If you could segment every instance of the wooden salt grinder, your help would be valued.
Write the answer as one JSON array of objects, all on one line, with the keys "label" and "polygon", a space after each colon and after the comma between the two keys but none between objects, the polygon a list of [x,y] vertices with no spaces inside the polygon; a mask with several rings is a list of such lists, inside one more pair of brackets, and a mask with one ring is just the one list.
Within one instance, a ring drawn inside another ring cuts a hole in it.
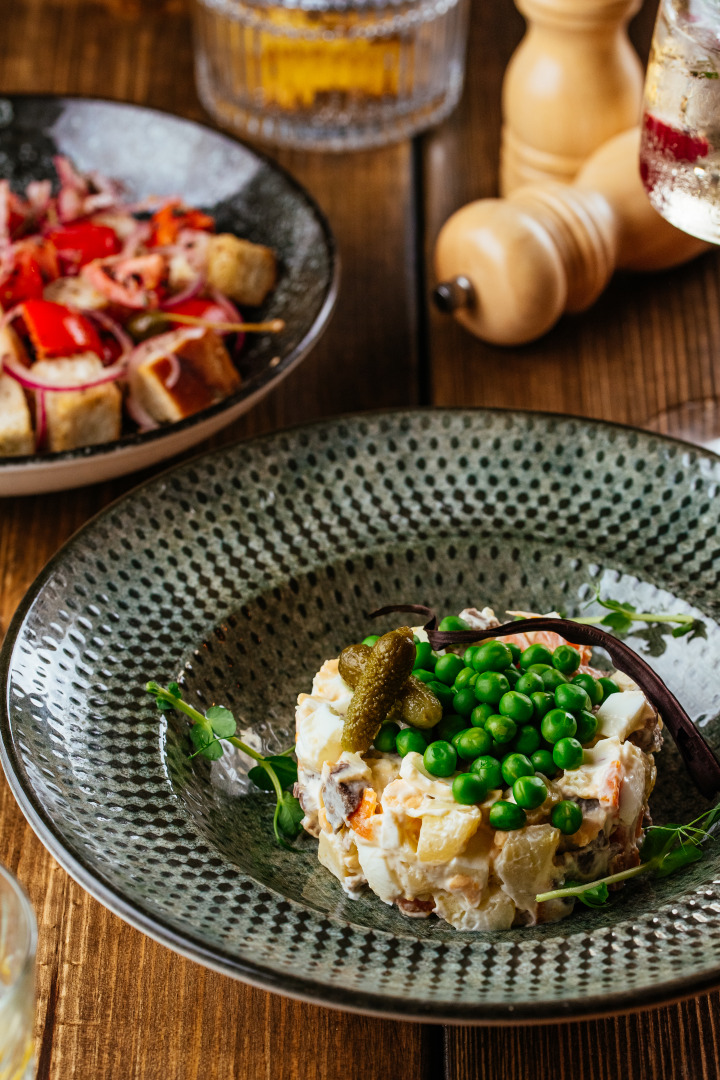
[{"label": "wooden salt grinder", "polygon": [[573,186],[554,183],[520,188],[507,199],[483,199],[464,206],[444,224],[435,247],[435,270],[439,283],[433,295],[440,310],[453,313],[459,322],[479,338],[496,344],[517,345],[536,339],[550,329],[564,312],[581,312],[590,306],[604,289],[616,267],[636,271],[659,270],[683,263],[712,246],[670,226],[652,207],[643,188],[638,168],[639,128],[635,128],[610,140],[586,163]]},{"label": "wooden salt grinder", "polygon": [[642,66],[627,36],[627,23],[643,0],[516,0],[517,6],[528,21],[528,31],[509,62],[503,85],[503,121],[500,172],[500,193],[507,195],[520,186],[550,180],[571,183],[587,158],[611,137],[628,129],[639,121],[644,76]]}]

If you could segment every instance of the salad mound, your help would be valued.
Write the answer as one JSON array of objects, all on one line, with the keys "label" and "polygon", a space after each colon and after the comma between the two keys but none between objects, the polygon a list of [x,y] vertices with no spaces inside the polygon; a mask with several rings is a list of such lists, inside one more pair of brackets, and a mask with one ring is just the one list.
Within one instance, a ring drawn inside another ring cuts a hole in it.
[{"label": "salad mound", "polygon": [[[656,773],[653,754],[662,745],[662,723],[656,710],[633,681],[618,671],[610,679],[590,665],[591,648],[573,645],[550,631],[533,631],[434,652],[423,628],[404,628],[351,647],[324,663],[313,679],[311,694],[299,694],[296,713],[298,777],[295,792],[303,811],[302,827],[318,839],[318,858],[353,899],[366,887],[411,918],[436,914],[460,930],[494,930],[557,920],[572,912],[575,896],[536,898],[574,883],[589,882],[638,867]],[[484,630],[500,625],[491,609],[472,609],[446,622],[446,629]]]},{"label": "salad mound", "polygon": [[277,261],[273,250],[228,233],[217,233],[213,217],[175,197],[152,197],[134,204],[125,199],[120,184],[97,173],[81,173],[65,157],[55,158],[59,189],[55,195],[50,180],[31,182],[22,196],[12,191],[7,180],[0,181],[0,456],[17,456],[43,450],[58,452],[117,440],[124,430],[147,430],[188,417],[231,395],[241,384],[236,362],[246,332],[277,332],[283,322],[247,323],[236,305],[257,307],[276,285]]}]

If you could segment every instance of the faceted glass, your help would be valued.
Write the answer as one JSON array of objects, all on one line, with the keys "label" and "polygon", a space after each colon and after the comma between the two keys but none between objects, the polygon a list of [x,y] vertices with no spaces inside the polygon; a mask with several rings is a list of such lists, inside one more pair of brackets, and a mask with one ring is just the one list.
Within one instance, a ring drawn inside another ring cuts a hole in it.
[{"label": "faceted glass", "polygon": [[201,98],[212,115],[222,123],[252,137],[280,144],[315,149],[345,150],[384,144],[409,136],[445,117],[457,103],[463,86],[469,0],[195,0],[196,77]]},{"label": "faceted glass", "polygon": [[18,883],[6,869],[0,866],[0,1080],[31,1080],[35,1071],[33,1052],[33,1026],[34,1018],[36,927],[34,913],[24,892]]}]

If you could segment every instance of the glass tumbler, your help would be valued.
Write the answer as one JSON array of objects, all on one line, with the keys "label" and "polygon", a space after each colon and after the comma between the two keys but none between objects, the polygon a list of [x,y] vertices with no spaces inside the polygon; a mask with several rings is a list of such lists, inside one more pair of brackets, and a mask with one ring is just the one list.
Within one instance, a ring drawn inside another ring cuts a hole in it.
[{"label": "glass tumbler", "polygon": [[0,867],[0,1080],[30,1080],[34,1075],[33,1033],[35,992],[35,958],[37,931],[33,910],[21,886],[5,868]]},{"label": "glass tumbler", "polygon": [[411,135],[439,121],[455,107],[463,88],[469,0],[195,0],[195,40],[196,76],[199,94],[208,111],[221,123],[251,137],[281,145],[320,150],[346,150],[386,144]]},{"label": "glass tumbler", "polygon": [[646,77],[640,158],[642,178],[651,201],[660,214],[681,230],[713,243],[720,243],[720,5],[717,0],[661,0]]}]

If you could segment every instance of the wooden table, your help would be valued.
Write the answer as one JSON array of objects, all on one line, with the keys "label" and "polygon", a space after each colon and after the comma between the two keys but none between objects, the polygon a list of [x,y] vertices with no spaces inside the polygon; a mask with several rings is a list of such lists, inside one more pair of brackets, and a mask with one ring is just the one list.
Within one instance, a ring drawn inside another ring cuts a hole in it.
[{"label": "wooden table", "polygon": [[[343,254],[345,274],[335,318],[319,347],[277,391],[221,437],[223,442],[342,411],[411,404],[507,406],[569,412],[640,424],[666,406],[715,393],[716,358],[720,352],[720,256],[708,255],[686,268],[648,278],[618,278],[589,314],[567,319],[538,344],[512,351],[484,346],[428,309],[429,257],[439,227],[449,213],[473,197],[495,194],[499,133],[499,87],[506,62],[522,32],[522,23],[509,0],[478,0],[473,6],[468,85],[462,105],[450,121],[426,137],[380,151],[337,157],[282,152],[276,156],[308,186],[328,213]],[[0,858],[26,884],[39,918],[37,1044],[40,1080],[206,1080],[210,1078],[371,1080],[491,1077],[501,1080],[699,1079],[718,1076],[718,994],[703,996],[649,1013],[561,1026],[483,1029],[449,1028],[385,1022],[300,1004],[244,986],[186,961],[132,929],[91,899],[60,869],[33,834],[0,779]],[[193,88],[190,21],[185,0],[16,0],[5,5],[0,38],[0,91],[49,91],[108,96],[204,118]],[[60,544],[94,512],[136,483],[137,477],[56,496],[0,502],[0,637],[27,586]],[[647,51],[656,3],[650,0],[632,30],[641,52]]]}]

